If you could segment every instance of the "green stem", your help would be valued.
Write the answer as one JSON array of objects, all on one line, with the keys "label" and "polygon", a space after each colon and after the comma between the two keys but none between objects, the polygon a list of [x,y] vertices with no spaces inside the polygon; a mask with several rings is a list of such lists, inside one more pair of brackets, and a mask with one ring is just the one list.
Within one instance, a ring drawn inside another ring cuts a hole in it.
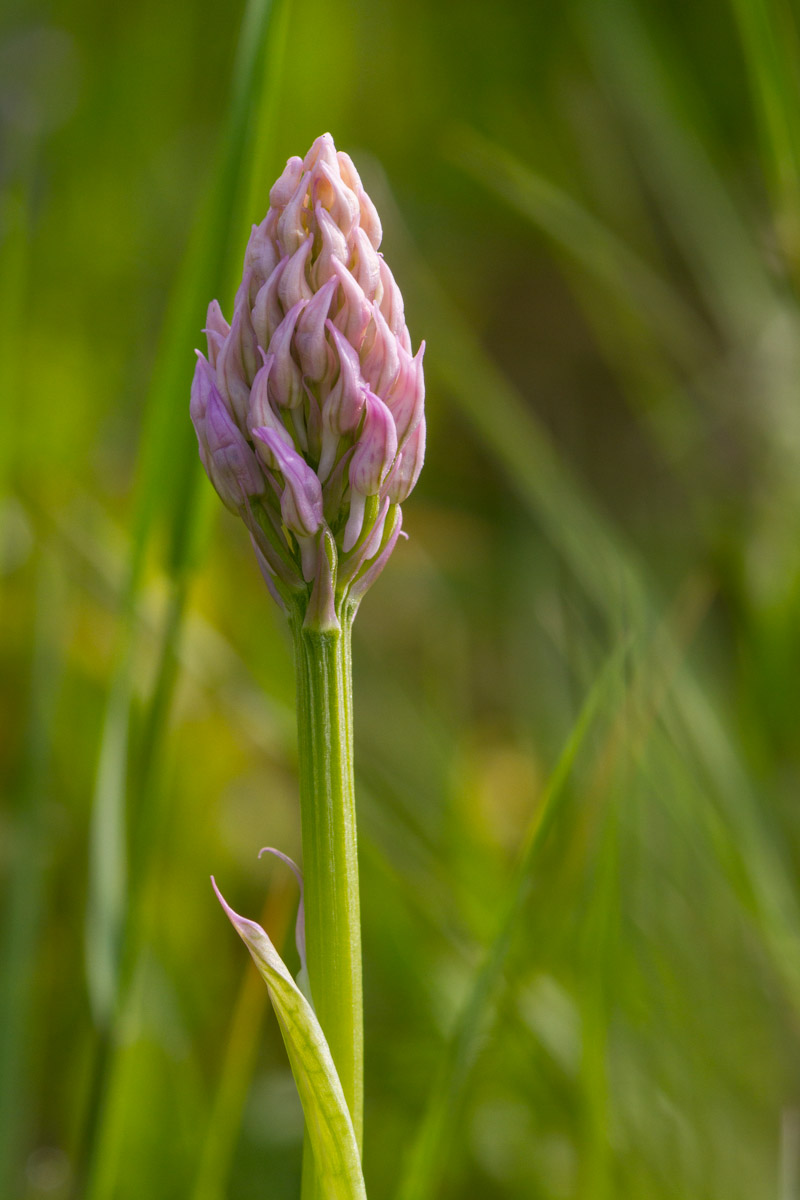
[{"label": "green stem", "polygon": [[[363,1119],[363,1029],[360,916],[353,762],[351,632],[354,608],[340,612],[341,630],[321,632],[303,627],[303,615],[299,608],[292,615],[297,682],[298,737],[308,973],[315,1010],[331,1050],[351,1114],[357,1141],[361,1147]],[[305,1153],[303,1197],[316,1195],[311,1156]]]}]

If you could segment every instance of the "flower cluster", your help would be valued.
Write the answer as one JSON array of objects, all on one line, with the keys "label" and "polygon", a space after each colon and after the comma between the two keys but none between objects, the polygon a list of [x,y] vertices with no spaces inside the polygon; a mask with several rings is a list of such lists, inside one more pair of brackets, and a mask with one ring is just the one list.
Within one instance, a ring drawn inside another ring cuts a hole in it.
[{"label": "flower cluster", "polygon": [[401,504],[414,487],[423,463],[425,443],[423,345],[413,355],[400,292],[379,250],[382,234],[379,217],[349,157],[325,134],[317,139],[304,159],[292,157],[270,193],[270,206],[264,221],[252,229],[230,326],[216,301],[209,306],[207,324],[208,359],[199,353],[192,387],[191,413],[205,470],[224,503],[246,521],[268,587],[284,608],[299,601],[306,609],[306,624],[321,629],[337,628],[341,603],[357,603],[385,565],[401,531]]}]

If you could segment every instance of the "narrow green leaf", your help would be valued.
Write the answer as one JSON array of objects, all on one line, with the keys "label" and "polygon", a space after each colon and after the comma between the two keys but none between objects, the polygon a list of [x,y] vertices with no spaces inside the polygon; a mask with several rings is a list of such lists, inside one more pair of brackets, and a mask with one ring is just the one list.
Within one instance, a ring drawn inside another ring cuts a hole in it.
[{"label": "narrow green leaf", "polygon": [[763,0],[759,4],[748,0],[731,0],[733,12],[739,29],[741,46],[750,76],[767,168],[778,212],[778,229],[786,249],[797,265],[800,224],[800,43],[795,15],[786,0]]},{"label": "narrow green leaf", "polygon": [[294,981],[262,926],[235,913],[225,901],[212,876],[212,884],[223,909],[247,947],[266,985],[279,1024],[302,1105],[320,1183],[326,1200],[367,1200],[357,1144],[351,1118],[328,1045],[314,1011]]},{"label": "narrow green leaf", "polygon": [[440,1063],[416,1137],[411,1148],[398,1194],[399,1200],[425,1200],[438,1194],[445,1158],[459,1120],[462,1099],[477,1054],[486,1020],[499,987],[505,963],[515,930],[530,892],[541,849],[569,793],[567,787],[578,754],[608,700],[611,685],[619,680],[628,649],[627,641],[616,648],[590,690],[532,817],[523,845],[515,877],[507,895],[496,933],[476,974]]},{"label": "narrow green leaf", "polygon": [[692,114],[684,112],[685,98],[674,82],[680,77],[681,62],[650,32],[639,8],[625,0],[610,0],[601,10],[587,9],[585,36],[596,74],[609,84],[622,118],[635,142],[636,158],[660,203],[661,211],[716,322],[734,344],[765,326],[777,303],[774,287],[750,223],[744,216],[692,124]]},{"label": "narrow green leaf", "polygon": [[[626,627],[635,634],[645,631],[662,606],[650,573],[633,547],[572,472],[530,406],[490,356],[408,238],[385,182],[370,180],[370,193],[380,200],[380,212],[391,221],[392,241],[401,247],[408,265],[403,285],[409,311],[413,311],[431,338],[430,375],[435,385],[448,392],[473,425],[484,444],[508,474],[510,484],[575,574],[582,588],[614,629],[623,599]],[[764,820],[759,797],[747,775],[736,740],[730,736],[712,700],[689,663],[680,664],[674,686],[682,732],[710,782],[713,801],[732,820],[729,828],[736,828],[736,846],[747,849],[743,868],[750,878],[754,906],[769,935],[773,963],[795,1011],[800,1012],[800,910],[785,850]]]},{"label": "narrow green leaf", "polygon": [[[274,40],[275,15],[283,31],[290,0],[247,0],[241,28],[227,120],[220,137],[216,168],[200,206],[165,318],[146,404],[126,585],[121,608],[119,633],[102,733],[91,823],[89,889],[87,908],[87,977],[99,1037],[76,1165],[76,1177],[88,1198],[112,1194],[123,1126],[109,1104],[109,1087],[114,1071],[116,1024],[125,1006],[138,954],[145,937],[146,878],[158,847],[159,792],[165,734],[177,670],[177,657],[197,544],[211,497],[200,486],[202,472],[188,415],[188,399],[195,345],[212,295],[228,298],[242,234],[237,215],[251,189],[253,172],[264,173],[263,160],[271,154],[272,140],[254,146],[257,119],[261,136],[274,126],[275,96],[284,40]],[[134,667],[140,648],[140,614],[148,556],[161,531],[166,533],[165,563],[169,592],[161,624],[157,667],[146,705],[140,745],[132,748],[130,733]],[[129,786],[137,794],[128,838],[126,834]]]},{"label": "narrow green leaf", "polygon": [[449,156],[456,165],[493,192],[542,231],[590,277],[632,312],[643,315],[662,340],[682,362],[694,363],[703,339],[696,318],[679,294],[651,265],[639,257],[627,243],[572,197],[519,161],[513,154],[468,127],[456,127],[450,136],[447,147]]}]

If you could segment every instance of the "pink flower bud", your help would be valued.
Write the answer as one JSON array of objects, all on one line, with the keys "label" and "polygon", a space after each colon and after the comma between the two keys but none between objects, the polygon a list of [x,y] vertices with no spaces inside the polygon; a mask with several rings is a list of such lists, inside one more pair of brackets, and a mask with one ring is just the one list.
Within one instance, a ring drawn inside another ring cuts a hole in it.
[{"label": "pink flower bud", "polygon": [[218,354],[230,331],[230,327],[223,315],[218,301],[212,300],[208,308],[205,332],[207,337],[209,363],[212,367],[216,366]]},{"label": "pink flower bud", "polygon": [[360,206],[357,197],[351,188],[344,185],[338,170],[338,163],[335,171],[326,161],[319,164],[319,171],[312,186],[312,194],[315,210],[318,204],[329,212],[336,225],[342,232],[345,239],[349,239],[359,218]]},{"label": "pink flower bud", "polygon": [[270,205],[271,211],[281,211],[285,208],[296,189],[300,181],[304,168],[302,159],[296,156],[288,159],[285,169],[270,191]]},{"label": "pink flower bud", "polygon": [[270,342],[270,354],[275,360],[270,376],[270,396],[279,408],[294,408],[303,402],[304,394],[301,372],[292,355],[292,341],[298,318],[306,305],[306,300],[300,300],[291,308],[275,331]]},{"label": "pink flower bud", "polygon": [[331,278],[333,261],[338,260],[342,265],[346,265],[349,253],[348,244],[344,234],[329,213],[318,203],[315,207],[315,214],[319,235],[319,246],[315,247],[317,255],[313,270],[313,280],[315,287],[320,288]]},{"label": "pink flower bud", "polygon": [[226,506],[236,512],[248,503],[249,498],[261,495],[265,489],[265,480],[254,454],[231,417],[217,390],[213,387],[208,393],[205,419],[198,430],[198,440],[205,443],[207,459],[204,464],[211,481]]},{"label": "pink flower bud", "polygon": [[337,156],[342,178],[354,192],[359,202],[360,214],[360,223],[375,249],[379,248],[382,238],[382,229],[379,217],[374,205],[364,189],[357,171],[350,157],[345,152],[339,152]]},{"label": "pink flower bud", "polygon": [[422,363],[426,342],[422,342],[416,356],[412,358],[403,348],[399,346],[399,355],[400,367],[396,378],[386,396],[386,403],[393,415],[398,435],[398,443],[401,448],[409,434],[419,422],[423,414],[425,393]]},{"label": "pink flower bud", "polygon": [[338,170],[338,161],[333,138],[328,132],[316,138],[304,159],[304,166],[306,171],[313,173],[322,166],[327,165],[330,169]]},{"label": "pink flower bud", "polygon": [[313,235],[309,234],[299,248],[292,253],[283,271],[278,284],[278,296],[286,312],[300,300],[311,300],[313,293],[307,278],[307,266],[309,262],[313,245]]},{"label": "pink flower bud", "polygon": [[270,401],[269,394],[269,377],[276,357],[272,354],[265,357],[264,364],[255,377],[250,397],[249,418],[249,426],[251,430],[257,427],[267,428],[274,431],[289,447],[293,444],[291,435]]},{"label": "pink flower bud", "polygon": [[302,178],[277,222],[277,230],[278,240],[285,253],[292,255],[299,249],[308,236],[307,193],[307,185]]},{"label": "pink flower bud", "polygon": [[403,447],[399,452],[382,488],[382,494],[388,497],[393,504],[401,504],[408,496],[416,484],[424,462],[426,435],[425,419],[421,418],[415,428],[410,434]]},{"label": "pink flower bud", "polygon": [[379,397],[367,390],[364,420],[350,466],[349,477],[351,488],[351,508],[344,536],[343,547],[346,552],[355,545],[362,531],[365,502],[368,497],[377,494],[397,452],[397,434],[390,411]]},{"label": "pink flower bud", "polygon": [[190,404],[190,416],[198,439],[199,453],[204,467],[208,474],[208,452],[205,427],[209,398],[212,390],[216,390],[215,378],[208,362],[200,352],[196,350],[197,360],[191,387]]},{"label": "pink flower bud", "polygon": [[252,435],[257,439],[259,452],[271,468],[280,472],[285,483],[281,497],[281,513],[286,527],[299,538],[308,538],[318,532],[323,523],[322,491],[319,479],[300,454],[284,441],[272,428],[255,428]]},{"label": "pink flower bud", "polygon": [[[373,304],[373,323],[368,330],[362,350],[362,369],[365,380],[378,395],[386,396],[397,378],[400,370],[400,359],[397,339],[391,331],[377,304]],[[370,349],[364,354],[364,348],[371,342]]]},{"label": "pink flower bud", "polygon": [[335,344],[339,367],[337,380],[322,410],[322,454],[318,468],[318,474],[323,481],[327,479],[334,464],[339,440],[343,435],[356,432],[365,405],[366,393],[360,371],[359,359],[352,346],[331,321],[326,321],[328,331]]},{"label": "pink flower bud", "polygon": [[364,229],[357,227],[353,236],[353,250],[350,268],[355,279],[362,289],[369,301],[380,300],[382,293],[382,287],[380,275],[380,259]]},{"label": "pink flower bud", "polygon": [[391,331],[401,342],[403,348],[410,352],[410,340],[405,323],[403,299],[399,289],[385,260],[381,256],[380,261],[380,274],[383,290],[380,306],[381,311]]},{"label": "pink flower bud", "polygon": [[326,133],[317,139],[303,159],[294,156],[270,191],[270,208],[261,223],[252,227],[230,327],[214,301],[207,317],[208,359],[199,359],[192,386],[191,415],[197,431],[201,459],[224,502],[242,512],[272,591],[291,609],[300,598],[313,628],[335,628],[346,596],[358,599],[386,561],[400,531],[399,503],[407,498],[421,470],[425,444],[422,348],[413,357],[401,293],[379,251],[381,223],[353,163]]},{"label": "pink flower bud", "polygon": [[371,306],[362,289],[349,270],[337,261],[333,261],[332,267],[340,285],[340,290],[343,294],[343,301],[334,319],[334,323],[345,335],[350,343],[357,351],[361,348],[365,334],[371,319]]},{"label": "pink flower bud", "polygon": [[252,322],[259,346],[267,348],[275,330],[283,319],[284,311],[279,298],[278,287],[283,273],[289,261],[289,255],[282,258],[258,292],[255,299],[252,311]]},{"label": "pink flower bud", "polygon": [[332,363],[333,356],[325,337],[325,327],[331,303],[338,286],[338,282],[335,275],[317,292],[305,307],[298,321],[295,336],[295,343],[302,371],[307,380],[318,384],[324,378]]},{"label": "pink flower bud", "polygon": [[258,346],[250,315],[250,310],[244,302],[236,308],[229,333],[219,351],[216,366],[217,385],[223,397],[228,399],[231,412],[243,430],[246,426],[250,387],[259,366]]},{"label": "pink flower bud", "polygon": [[256,293],[278,265],[279,257],[278,252],[266,229],[266,221],[259,225],[253,225],[251,235],[245,252],[244,267],[244,275],[251,273]]}]

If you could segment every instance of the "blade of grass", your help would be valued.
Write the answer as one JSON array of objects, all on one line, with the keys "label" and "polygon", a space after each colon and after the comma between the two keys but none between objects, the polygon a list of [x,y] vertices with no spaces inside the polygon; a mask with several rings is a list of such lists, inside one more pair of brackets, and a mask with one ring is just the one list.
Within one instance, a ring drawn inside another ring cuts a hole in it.
[{"label": "blade of grass", "polygon": [[800,268],[800,43],[795,15],[784,0],[730,0],[739,31],[740,42],[749,73],[761,127],[762,140],[777,211],[779,233],[782,237],[787,255],[796,274]]},{"label": "blade of grass", "polygon": [[697,445],[702,435],[697,404],[682,381],[687,378],[706,391],[707,362],[718,354],[693,310],[655,268],[638,256],[622,239],[564,191],[531,170],[504,149],[465,126],[456,129],[446,142],[446,152],[454,164],[500,197],[548,237],[563,265],[563,271],[600,349],[620,383],[631,407],[668,460],[685,456],[689,445]]},{"label": "blade of grass", "polygon": [[618,598],[624,595],[637,628],[648,609],[643,567],[585,490],[554,445],[552,439],[527,402],[480,345],[477,338],[410,241],[380,170],[374,164],[369,186],[376,194],[398,256],[406,262],[403,280],[409,310],[420,327],[430,331],[431,352],[425,364],[433,383],[462,409],[488,451],[494,454],[508,475],[509,482],[568,565],[601,614],[610,615],[615,625]]},{"label": "blade of grass", "polygon": [[513,881],[499,920],[497,932],[476,975],[440,1062],[413,1145],[410,1150],[398,1194],[398,1200],[424,1200],[438,1194],[443,1169],[454,1131],[458,1125],[463,1094],[480,1045],[480,1035],[499,984],[514,932],[529,895],[540,852],[563,807],[568,794],[567,788],[578,754],[608,701],[611,685],[619,682],[628,647],[624,645],[615,650],[591,689],[555,766],[549,777],[526,834]]},{"label": "blade of grass", "polygon": [[[90,981],[101,1040],[96,1077],[112,1074],[105,1061],[113,1023],[120,1013],[123,940],[127,977],[136,958],[138,898],[128,897],[129,927],[124,931],[118,880],[124,878],[126,855],[121,837],[110,846],[102,840],[105,830],[123,828],[126,803],[132,670],[138,634],[138,611],[146,554],[157,526],[165,516],[169,530],[168,571],[173,580],[164,623],[160,659],[145,720],[146,733],[136,767],[144,799],[133,834],[133,848],[153,854],[153,843],[144,839],[154,820],[158,760],[174,683],[176,654],[199,525],[198,486],[200,471],[185,407],[193,364],[190,348],[196,342],[210,295],[231,293],[236,260],[234,252],[240,235],[233,218],[248,191],[250,176],[270,153],[270,138],[254,146],[254,113],[261,113],[261,136],[274,116],[274,99],[282,49],[272,41],[274,13],[284,13],[288,0],[250,0],[245,12],[235,67],[230,112],[221,140],[220,165],[195,228],[167,318],[149,394],[126,594],[122,609],[120,638],[102,740],[92,827],[92,871],[87,922],[92,932],[87,948],[89,962],[101,946],[109,968],[104,989]],[[90,1155],[103,1106],[106,1083],[92,1085],[85,1142]],[[93,1194],[110,1194],[101,1170],[94,1175]],[[116,1155],[103,1155],[110,1169]],[[143,872],[135,877],[141,894]]]},{"label": "blade of grass", "polygon": [[680,111],[668,78],[680,78],[684,64],[672,62],[668,46],[660,42],[656,50],[639,13],[625,0],[614,0],[599,10],[590,6],[582,10],[586,17],[581,29],[594,62],[596,75],[614,95],[622,117],[634,136],[638,160],[658,198],[664,216],[714,319],[719,322],[731,346],[756,334],[770,319],[777,305],[774,288],[752,234],[708,154],[688,125],[691,118]]},{"label": "blade of grass", "polygon": [[32,1006],[34,970],[45,886],[46,846],[44,812],[61,673],[65,602],[63,574],[50,552],[44,550],[39,561],[27,739],[18,807],[14,814],[14,854],[3,910],[4,916],[0,949],[0,1195],[17,1194],[19,1181],[15,1177],[21,1158],[20,1137],[28,1107],[25,1061],[29,1044],[29,1023]]},{"label": "blade of grass", "polygon": [[[475,428],[482,442],[508,473],[510,484],[570,567],[584,591],[613,630],[623,597],[629,626],[634,636],[648,629],[660,607],[654,587],[638,556],[587,495],[522,397],[482,349],[479,342],[408,239],[384,182],[376,171],[370,185],[372,194],[380,193],[380,209],[407,264],[404,285],[408,307],[428,332],[431,352],[426,364],[433,389],[438,385],[458,404]],[[792,1007],[800,1015],[800,903],[786,855],[762,817],[760,801],[741,762],[734,735],[728,732],[718,710],[685,663],[674,685],[680,732],[705,773],[717,804],[728,813],[740,847],[746,847],[745,867],[760,918],[770,930],[767,940],[777,977],[782,980]]]},{"label": "blade of grass", "polygon": [[696,317],[676,291],[620,238],[574,199],[550,182],[521,164],[514,156],[472,129],[459,126],[448,136],[445,152],[455,164],[483,185],[488,186],[550,238],[558,248],[578,265],[583,273],[596,281],[632,313],[642,314],[679,361],[694,366],[705,342]]},{"label": "blade of grass", "polygon": [[613,651],[589,692],[529,825],[513,882],[493,940],[462,1009],[438,1070],[401,1184],[398,1200],[425,1200],[437,1192],[448,1149],[459,1121],[460,1108],[470,1071],[476,1059],[488,1011],[498,987],[515,929],[527,902],[542,849],[569,796],[567,788],[579,752],[603,713],[610,717],[605,737],[595,754],[594,765],[582,806],[603,814],[602,842],[609,847],[609,854],[598,854],[600,877],[598,889],[610,902],[593,907],[596,936],[587,938],[591,951],[591,988],[584,996],[584,1016],[587,1028],[584,1064],[584,1096],[587,1107],[586,1177],[592,1181],[592,1192],[585,1186],[581,1194],[600,1196],[609,1194],[606,1165],[605,984],[608,963],[601,948],[614,943],[613,899],[616,895],[617,819],[599,800],[619,790],[612,786],[615,773],[642,750],[677,678],[677,668],[708,607],[708,592],[690,579],[665,622],[655,632],[630,679],[625,681],[631,641],[627,639]]}]

